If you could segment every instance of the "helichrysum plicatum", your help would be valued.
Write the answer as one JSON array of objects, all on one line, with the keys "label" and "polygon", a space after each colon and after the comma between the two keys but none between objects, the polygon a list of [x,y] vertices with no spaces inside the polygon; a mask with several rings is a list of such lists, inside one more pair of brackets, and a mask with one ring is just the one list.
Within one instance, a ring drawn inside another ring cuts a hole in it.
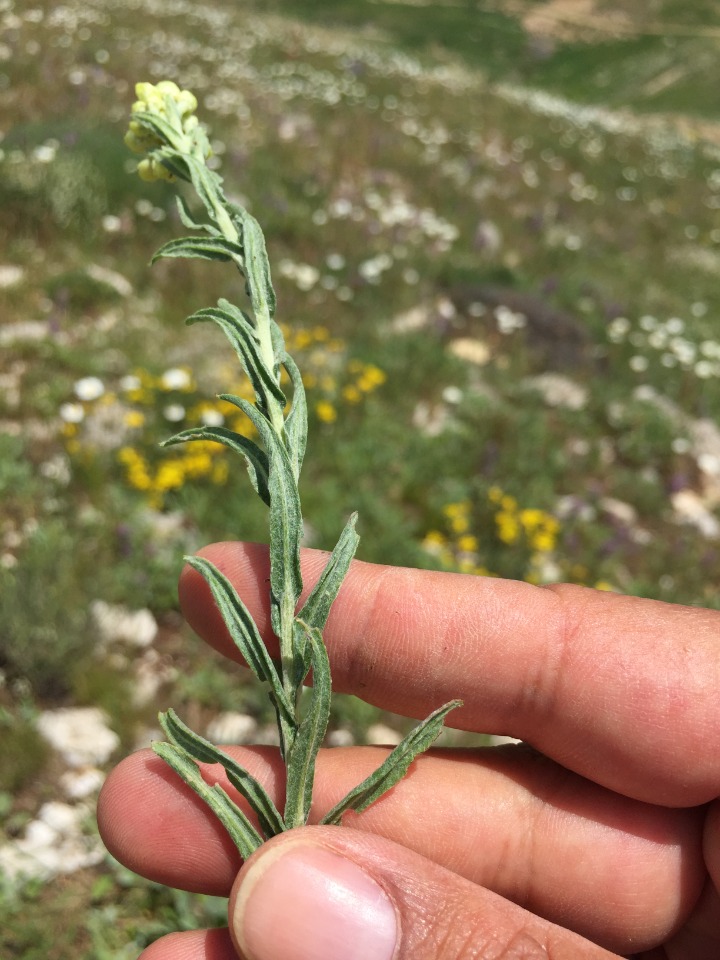
[{"label": "helichrysum plicatum", "polygon": [[[321,633],[356,549],[355,515],[349,520],[318,581],[299,610],[298,603],[301,592],[300,549],[303,522],[297,484],[306,447],[307,413],[301,373],[286,351],[281,331],[274,318],[276,304],[263,234],[255,218],[225,197],[221,177],[206,165],[211,152],[206,130],[196,121],[196,97],[167,80],[156,84],[138,83],[126,143],[135,152],[144,154],[137,171],[144,180],[177,180],[190,184],[206,214],[197,221],[180,195],[177,201],[181,221],[194,234],[166,243],[153,258],[181,257],[230,262],[244,276],[247,301],[241,308],[223,299],[193,314],[186,322],[210,321],[220,327],[232,345],[254,390],[254,402],[229,394],[221,397],[243,411],[255,429],[257,442],[222,426],[199,426],[168,439],[166,445],[198,440],[220,442],[238,453],[246,463],[253,488],[267,506],[269,515],[271,624],[279,642],[279,658],[271,658],[252,617],[228,579],[206,559],[189,557],[186,561],[205,578],[230,635],[249,667],[266,686],[277,717],[281,752],[286,768],[286,792],[282,812],[257,780],[225,752],[189,729],[171,709],[159,717],[168,742],[154,743],[154,750],[204,799],[230,833],[244,859],[268,838],[282,831],[305,824],[309,816],[316,758],[327,729],[331,694],[330,668]],[[322,823],[337,824],[347,810],[362,811],[400,780],[415,757],[429,746],[439,733],[445,717],[460,701],[453,701],[438,709],[399,744],[380,767],[324,816]],[[221,763],[230,783],[247,802],[257,818],[254,824],[219,784],[208,786],[197,763]],[[299,696],[310,670],[313,684],[307,699]],[[291,391],[288,399],[280,382],[283,369]]]}]

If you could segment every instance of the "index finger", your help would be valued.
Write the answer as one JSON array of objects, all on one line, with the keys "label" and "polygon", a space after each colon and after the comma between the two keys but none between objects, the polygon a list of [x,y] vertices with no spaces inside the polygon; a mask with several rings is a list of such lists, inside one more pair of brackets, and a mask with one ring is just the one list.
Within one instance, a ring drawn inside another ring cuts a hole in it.
[{"label": "index finger", "polygon": [[[335,690],[354,694],[383,709],[420,718],[450,699],[463,698],[465,706],[451,714],[450,724],[461,729],[510,735],[525,740],[566,767],[605,786],[637,799],[670,806],[694,806],[720,795],[720,697],[720,613],[565,585],[537,587],[521,582],[354,562],[332,609],[325,634]],[[232,581],[272,648],[268,603],[269,560],[266,546],[220,542],[201,551]],[[230,657],[239,659],[202,577],[187,567],[180,579],[181,606],[190,625],[208,642]],[[321,551],[303,550],[303,578],[310,589],[328,558]]]}]

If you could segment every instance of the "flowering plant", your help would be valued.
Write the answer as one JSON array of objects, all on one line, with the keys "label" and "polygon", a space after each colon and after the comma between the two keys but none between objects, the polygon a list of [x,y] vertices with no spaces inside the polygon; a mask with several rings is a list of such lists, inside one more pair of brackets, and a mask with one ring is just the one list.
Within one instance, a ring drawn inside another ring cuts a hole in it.
[{"label": "flowering plant", "polygon": [[[188,441],[219,442],[245,459],[252,485],[269,510],[271,624],[279,643],[279,659],[271,659],[254,621],[229,580],[214,566],[198,556],[185,559],[206,580],[232,640],[259,680],[267,684],[277,718],[281,752],[286,768],[286,795],[282,814],[259,782],[225,752],[189,729],[171,709],[159,717],[168,742],[154,744],[154,750],[203,798],[228,830],[242,857],[247,858],[266,838],[308,822],[316,757],[326,731],[330,711],[331,677],[322,631],[358,545],[355,514],[350,518],[320,577],[301,608],[297,609],[301,592],[300,551],[303,524],[298,485],[307,439],[307,410],[301,374],[286,349],[282,332],[274,318],[276,304],[263,234],[257,221],[244,209],[225,198],[221,177],[206,165],[212,151],[205,129],[196,121],[196,97],[167,80],[155,85],[140,82],[125,142],[131,149],[144,155],[137,169],[143,180],[179,180],[191,184],[206,211],[207,219],[197,223],[183,199],[177,197],[181,222],[197,234],[166,242],[153,258],[182,257],[231,262],[244,276],[250,311],[224,300],[194,313],[187,322],[209,321],[218,325],[230,341],[251,384],[255,402],[228,393],[221,396],[248,417],[258,442],[224,426],[206,425],[188,429],[165,441],[166,446]],[[323,817],[322,823],[338,824],[346,811],[362,811],[400,780],[415,757],[435,741],[447,714],[461,702],[453,701],[439,708],[405,737],[378,768]],[[208,786],[197,762],[221,763],[230,782],[255,812],[256,826],[220,785]],[[312,688],[305,709],[301,709],[301,690],[311,670]],[[286,378],[292,391],[289,402],[285,394]]]}]

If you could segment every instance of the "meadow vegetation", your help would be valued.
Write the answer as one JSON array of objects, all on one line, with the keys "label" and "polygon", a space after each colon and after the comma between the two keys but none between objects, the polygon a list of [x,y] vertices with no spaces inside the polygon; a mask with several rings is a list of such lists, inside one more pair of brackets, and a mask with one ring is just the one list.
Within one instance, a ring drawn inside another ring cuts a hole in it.
[{"label": "meadow vegetation", "polygon": [[[156,711],[171,704],[199,731],[221,711],[238,710],[268,722],[267,709],[241,671],[223,667],[179,623],[175,588],[181,556],[216,538],[265,539],[266,519],[238,462],[214,444],[158,449],[161,439],[197,422],[233,425],[233,412],[215,393],[247,391],[213,330],[184,330],[182,318],[221,295],[240,300],[243,291],[212,265],[164,261],[148,270],[152,251],[179,232],[170,189],[140,182],[121,140],[136,80],[172,79],[197,93],[229,191],[262,220],[285,334],[304,376],[312,424],[302,488],[308,545],[330,548],[351,511],[359,510],[360,559],[549,583],[561,579],[670,601],[718,607],[720,571],[720,157],[716,91],[719,15],[707,2],[637,3],[627,34],[600,38],[590,29],[541,41],[522,25],[531,4],[410,5],[398,3],[111,0],[0,0],[0,91],[5,104],[0,158],[0,732],[14,747],[0,759],[0,820],[5,841],[20,837],[41,803],[60,796],[58,763],[34,727],[39,710],[82,704],[103,706],[124,750],[148,740]],[[159,889],[106,862],[54,881],[3,885],[0,955],[28,960],[130,956],[166,929],[223,921],[220,902]],[[133,657],[99,648],[93,601],[151,610],[159,625],[156,667],[164,677],[150,703],[132,705]],[[332,724],[357,740],[381,716],[358,702],[339,698]],[[596,3],[610,22],[621,3]]]}]

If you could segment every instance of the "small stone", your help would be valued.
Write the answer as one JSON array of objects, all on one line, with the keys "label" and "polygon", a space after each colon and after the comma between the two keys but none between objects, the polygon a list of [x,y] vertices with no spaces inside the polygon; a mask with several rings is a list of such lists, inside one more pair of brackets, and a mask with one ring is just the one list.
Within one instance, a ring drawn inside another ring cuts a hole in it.
[{"label": "small stone", "polygon": [[355,745],[355,739],[351,731],[344,729],[338,729],[329,732],[326,738],[326,742],[329,747],[347,747]]},{"label": "small stone", "polygon": [[37,822],[46,825],[57,833],[69,833],[76,829],[83,813],[80,809],[58,801],[51,801],[44,804],[38,813]]},{"label": "small stone", "polygon": [[85,708],[63,708],[52,711],[42,711],[37,720],[37,728],[40,733],[56,751],[60,753],[66,763],[72,767],[82,767],[105,763],[120,744],[118,735],[108,727],[108,717],[99,708],[89,707]]},{"label": "small stone", "polygon": [[236,712],[224,712],[216,717],[208,724],[206,732],[207,738],[215,743],[224,744],[245,744],[253,741],[257,733],[258,725],[254,718],[249,715]]},{"label": "small stone", "polygon": [[588,398],[588,392],[586,388],[564,376],[552,373],[547,373],[524,381],[526,385],[539,391],[547,405],[555,407],[561,407],[573,410],[580,410],[586,406]]},{"label": "small stone", "polygon": [[699,495],[691,489],[683,489],[673,494],[671,498],[672,504],[678,519],[695,527],[708,539],[720,539],[720,521],[707,507]]},{"label": "small stone", "polygon": [[18,284],[25,278],[25,271],[21,266],[10,264],[0,265],[0,288],[8,288]]},{"label": "small stone", "polygon": [[122,606],[111,605],[101,600],[95,600],[91,605],[91,613],[102,639],[105,643],[124,642],[137,647],[147,647],[153,642],[158,630],[157,622],[151,612],[146,609],[131,611]]},{"label": "small stone", "polygon": [[150,648],[134,663],[134,678],[132,694],[133,703],[138,707],[142,707],[153,701],[164,684],[170,683],[177,678],[178,672],[176,668],[165,662],[157,650]]},{"label": "small stone", "polygon": [[394,746],[400,743],[402,739],[402,734],[386,725],[379,722],[368,727],[365,736],[365,742],[369,745],[387,745]]},{"label": "small stone", "polygon": [[59,777],[59,784],[64,794],[71,799],[83,799],[96,793],[104,782],[105,774],[96,767],[88,767],[83,769],[66,771]]},{"label": "small stone", "polygon": [[637,511],[632,505],[614,498],[606,497],[600,500],[599,505],[605,512],[620,522],[627,526],[633,526],[637,520]]},{"label": "small stone", "polygon": [[487,364],[491,358],[491,353],[488,345],[479,339],[468,337],[460,337],[452,340],[448,347],[449,351],[456,357],[474,365],[483,366]]}]

